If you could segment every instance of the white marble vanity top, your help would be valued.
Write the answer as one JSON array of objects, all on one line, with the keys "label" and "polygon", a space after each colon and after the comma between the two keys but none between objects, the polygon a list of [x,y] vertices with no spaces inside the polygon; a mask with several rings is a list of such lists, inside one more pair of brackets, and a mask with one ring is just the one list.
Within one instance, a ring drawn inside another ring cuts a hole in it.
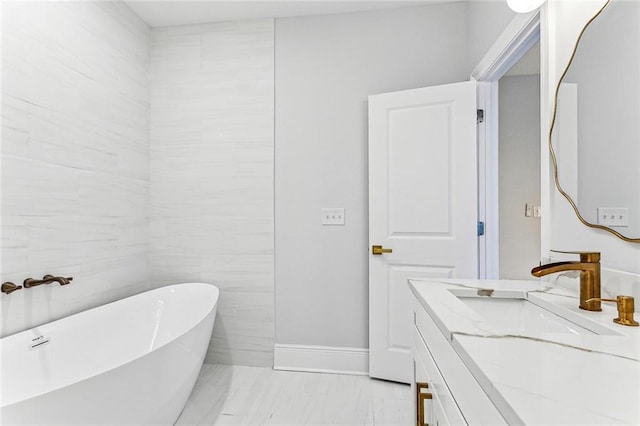
[{"label": "white marble vanity top", "polygon": [[[602,304],[603,312],[588,312],[578,308],[578,295],[543,281],[479,280],[448,279],[431,281],[409,280],[411,290],[509,424],[565,425],[572,424],[640,424],[640,327],[622,326],[611,322],[617,315],[615,304]],[[496,299],[503,297],[528,299],[540,306],[549,306],[552,311],[578,325],[596,331],[579,334],[572,330],[561,332],[544,330],[535,326],[521,328],[515,323],[497,323],[465,304],[459,296],[479,296]]]}]

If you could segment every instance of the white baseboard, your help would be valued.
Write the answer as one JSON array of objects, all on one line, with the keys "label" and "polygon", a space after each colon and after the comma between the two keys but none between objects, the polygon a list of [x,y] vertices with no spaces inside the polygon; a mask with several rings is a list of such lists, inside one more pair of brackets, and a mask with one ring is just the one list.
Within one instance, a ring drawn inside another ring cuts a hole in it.
[{"label": "white baseboard", "polygon": [[280,370],[318,372],[357,375],[369,375],[369,350],[364,348],[337,347],[294,345],[276,344],[274,347],[274,370]]}]

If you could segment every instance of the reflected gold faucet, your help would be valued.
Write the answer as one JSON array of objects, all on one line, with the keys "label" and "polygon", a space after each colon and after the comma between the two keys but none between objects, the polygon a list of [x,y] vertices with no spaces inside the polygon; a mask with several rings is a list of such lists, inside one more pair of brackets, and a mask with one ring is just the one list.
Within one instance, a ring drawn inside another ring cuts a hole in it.
[{"label": "reflected gold faucet", "polygon": [[580,257],[580,261],[571,261],[557,262],[539,266],[532,269],[531,274],[537,277],[541,277],[553,273],[573,270],[580,271],[580,301],[579,308],[590,311],[601,311],[600,296],[601,298],[600,263],[600,252],[567,252],[557,251],[558,253],[573,254],[578,254]]}]

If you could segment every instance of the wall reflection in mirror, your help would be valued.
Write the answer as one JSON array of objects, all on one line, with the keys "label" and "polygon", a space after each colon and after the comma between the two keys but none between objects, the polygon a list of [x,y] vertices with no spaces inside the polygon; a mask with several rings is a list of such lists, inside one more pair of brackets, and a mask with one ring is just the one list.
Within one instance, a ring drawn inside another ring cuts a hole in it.
[{"label": "wall reflection in mirror", "polygon": [[579,41],[575,54],[560,85],[558,93],[558,108],[552,141],[558,164],[558,180],[562,188],[574,202],[586,226],[605,225],[624,239],[640,242],[640,15],[640,1],[611,0],[587,27]]}]

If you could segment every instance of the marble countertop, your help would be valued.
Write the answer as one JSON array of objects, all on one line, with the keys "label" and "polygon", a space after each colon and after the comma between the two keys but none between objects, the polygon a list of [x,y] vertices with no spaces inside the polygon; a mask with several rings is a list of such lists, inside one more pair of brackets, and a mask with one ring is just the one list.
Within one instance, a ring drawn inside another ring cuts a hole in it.
[{"label": "marble countertop", "polygon": [[[566,425],[571,424],[640,424],[640,327],[622,326],[611,322],[617,315],[615,304],[602,304],[603,312],[588,312],[578,308],[579,299],[578,294],[542,281],[482,280],[449,279],[429,281],[409,280],[411,290],[492,401],[510,424]],[[496,298],[504,297],[529,299],[540,306],[548,304],[573,323],[589,328],[599,334],[583,334],[521,329],[515,324],[498,324],[485,318],[458,298],[466,293]]]}]

